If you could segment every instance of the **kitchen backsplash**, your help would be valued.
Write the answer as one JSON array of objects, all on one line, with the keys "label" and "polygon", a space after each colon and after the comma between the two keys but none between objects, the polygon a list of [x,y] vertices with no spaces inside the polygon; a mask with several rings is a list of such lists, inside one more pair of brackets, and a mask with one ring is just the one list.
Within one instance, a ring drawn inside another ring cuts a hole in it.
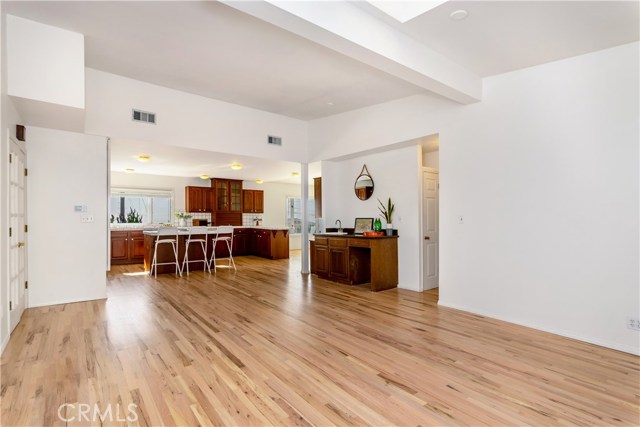
[{"label": "kitchen backsplash", "polygon": [[262,218],[263,220],[262,214],[258,214],[244,213],[242,219],[242,225],[245,226],[255,226],[257,221],[260,223],[257,225],[263,225],[263,223]]}]

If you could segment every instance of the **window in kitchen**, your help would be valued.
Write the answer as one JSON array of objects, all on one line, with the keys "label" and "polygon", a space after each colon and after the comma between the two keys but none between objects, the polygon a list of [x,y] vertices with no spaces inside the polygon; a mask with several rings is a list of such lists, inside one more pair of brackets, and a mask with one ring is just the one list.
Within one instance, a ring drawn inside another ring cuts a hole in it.
[{"label": "window in kitchen", "polygon": [[[286,202],[286,222],[291,234],[297,234],[301,233],[302,223],[302,213],[301,198],[287,197]],[[309,225],[309,232],[315,229],[315,200],[307,200],[307,217]]]},{"label": "window in kitchen", "polygon": [[129,188],[112,188],[110,200],[110,220],[111,224],[125,223],[156,224],[173,223],[173,192],[166,190],[134,189]]}]

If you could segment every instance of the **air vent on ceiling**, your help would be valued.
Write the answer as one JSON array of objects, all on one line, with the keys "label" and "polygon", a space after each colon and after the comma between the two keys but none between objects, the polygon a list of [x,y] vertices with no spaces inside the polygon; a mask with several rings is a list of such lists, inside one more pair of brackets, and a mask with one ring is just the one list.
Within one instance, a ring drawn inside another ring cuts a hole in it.
[{"label": "air vent on ceiling", "polygon": [[280,137],[268,135],[268,144],[282,146],[282,138]]},{"label": "air vent on ceiling", "polygon": [[132,112],[132,117],[133,121],[143,122],[148,123],[155,124],[156,122],[156,114],[154,113],[142,111],[133,109]]}]

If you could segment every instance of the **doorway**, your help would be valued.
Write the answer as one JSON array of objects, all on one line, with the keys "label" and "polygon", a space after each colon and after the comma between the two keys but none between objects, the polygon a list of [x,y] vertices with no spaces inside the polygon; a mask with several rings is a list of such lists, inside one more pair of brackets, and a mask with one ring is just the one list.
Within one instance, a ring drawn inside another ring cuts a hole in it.
[{"label": "doorway", "polygon": [[9,264],[9,305],[10,331],[14,330],[21,318],[27,304],[27,276],[26,201],[26,193],[27,189],[26,180],[26,153],[20,145],[12,138],[10,138],[9,157]]},{"label": "doorway", "polygon": [[422,220],[423,236],[423,290],[425,291],[439,287],[439,173],[437,169],[428,167],[423,167],[423,181],[422,212],[423,216]]}]

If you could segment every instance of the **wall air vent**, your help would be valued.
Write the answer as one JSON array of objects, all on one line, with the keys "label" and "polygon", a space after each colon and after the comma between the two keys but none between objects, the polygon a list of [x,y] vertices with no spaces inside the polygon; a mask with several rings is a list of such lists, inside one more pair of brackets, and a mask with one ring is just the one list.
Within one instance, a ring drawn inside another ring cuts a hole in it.
[{"label": "wall air vent", "polygon": [[282,138],[280,137],[268,135],[268,144],[273,145],[282,146]]},{"label": "wall air vent", "polygon": [[155,124],[156,122],[156,114],[154,113],[133,109],[132,112],[132,120],[135,121],[148,123]]}]

